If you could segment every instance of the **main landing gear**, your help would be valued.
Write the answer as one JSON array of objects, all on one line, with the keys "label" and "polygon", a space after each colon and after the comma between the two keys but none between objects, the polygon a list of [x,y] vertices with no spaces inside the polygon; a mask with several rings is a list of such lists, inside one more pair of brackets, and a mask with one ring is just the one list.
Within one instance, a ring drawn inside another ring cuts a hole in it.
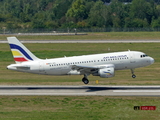
[{"label": "main landing gear", "polygon": [[136,78],[136,75],[134,74],[134,70],[132,69],[131,68],[132,78]]},{"label": "main landing gear", "polygon": [[84,84],[88,84],[89,82],[89,81],[86,74],[85,73],[83,79],[82,77],[82,81]]}]

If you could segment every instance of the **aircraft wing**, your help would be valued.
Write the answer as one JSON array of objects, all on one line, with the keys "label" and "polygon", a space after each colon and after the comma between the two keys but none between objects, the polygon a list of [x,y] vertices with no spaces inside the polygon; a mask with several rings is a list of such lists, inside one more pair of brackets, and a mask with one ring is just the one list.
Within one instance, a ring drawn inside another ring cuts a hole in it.
[{"label": "aircraft wing", "polygon": [[106,64],[104,65],[89,66],[85,66],[75,65],[72,66],[72,70],[76,70],[80,72],[82,74],[86,73],[91,74],[95,73],[96,72],[100,69],[112,67],[116,67],[112,64]]}]

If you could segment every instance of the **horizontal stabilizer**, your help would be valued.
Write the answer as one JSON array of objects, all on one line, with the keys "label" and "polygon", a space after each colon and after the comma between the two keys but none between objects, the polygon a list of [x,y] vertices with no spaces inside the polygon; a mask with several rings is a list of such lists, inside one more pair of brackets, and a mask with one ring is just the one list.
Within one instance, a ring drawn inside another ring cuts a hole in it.
[{"label": "horizontal stabilizer", "polygon": [[7,69],[12,70],[30,70],[30,66],[23,65],[19,64],[12,64],[8,66],[7,65]]}]

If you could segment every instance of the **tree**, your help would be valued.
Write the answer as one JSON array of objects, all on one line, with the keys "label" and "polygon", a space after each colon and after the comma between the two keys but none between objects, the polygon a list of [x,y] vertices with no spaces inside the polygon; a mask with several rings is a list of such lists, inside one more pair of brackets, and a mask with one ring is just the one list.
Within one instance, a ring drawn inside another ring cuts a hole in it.
[{"label": "tree", "polygon": [[66,16],[69,17],[74,17],[76,20],[77,21],[75,22],[80,21],[86,18],[87,14],[86,13],[85,2],[82,0],[75,0],[77,1],[73,2],[72,7],[67,11]]},{"label": "tree", "polygon": [[54,15],[54,19],[60,19],[65,16],[65,15],[67,11],[70,7],[72,3],[73,0],[56,0],[53,4],[53,6],[51,10],[51,11]]},{"label": "tree", "polygon": [[155,16],[157,19],[160,15],[160,5],[157,5],[155,11]]},{"label": "tree", "polygon": [[154,19],[152,22],[151,26],[153,27],[151,28],[160,28],[160,16],[158,19]]},{"label": "tree", "polygon": [[59,27],[58,23],[57,23],[54,21],[48,21],[46,22],[45,23],[45,28],[50,29],[54,29]]},{"label": "tree", "polygon": [[101,1],[97,1],[93,6],[90,11],[88,20],[87,20],[89,25],[91,26],[104,27],[105,27],[105,24],[106,22],[104,18],[106,18],[106,14],[108,14],[104,12],[107,11],[105,5],[104,7],[104,3]]},{"label": "tree", "polygon": [[125,22],[124,21],[125,17],[124,6],[122,3],[117,0],[113,0],[110,6],[111,8],[111,16],[114,29],[115,28],[120,28],[124,26]]},{"label": "tree", "polygon": [[128,28],[145,28],[149,26],[147,21],[145,18],[144,20],[137,18],[133,19],[126,19],[129,21],[127,22],[125,27]]},{"label": "tree", "polygon": [[46,18],[45,13],[39,13],[35,14],[35,15],[32,21],[32,28],[45,28],[45,20]]},{"label": "tree", "polygon": [[154,9],[155,9],[153,1],[147,2],[144,0],[133,0],[132,2],[130,14],[131,16],[131,18],[135,18],[142,19],[142,20],[147,19],[147,21],[150,25],[153,15],[154,17]]},{"label": "tree", "polygon": [[[9,28],[32,28],[30,27],[37,28],[47,28],[52,29],[50,28],[67,27],[95,27],[104,27],[108,28],[112,27],[117,28],[127,28],[136,27],[140,28],[145,27],[154,27],[159,26],[160,6],[154,3],[160,1],[160,0],[0,0],[0,26],[5,26]],[[132,2],[131,4],[124,4],[124,2]],[[105,2],[112,2],[106,5]]]}]

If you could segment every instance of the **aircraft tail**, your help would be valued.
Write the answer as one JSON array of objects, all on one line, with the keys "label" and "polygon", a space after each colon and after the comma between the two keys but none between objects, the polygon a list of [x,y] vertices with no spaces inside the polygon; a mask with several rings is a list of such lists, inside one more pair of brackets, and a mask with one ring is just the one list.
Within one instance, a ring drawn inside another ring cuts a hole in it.
[{"label": "aircraft tail", "polygon": [[16,63],[26,62],[27,61],[32,61],[40,59],[38,58],[25,47],[16,37],[7,37],[8,42],[10,46],[13,57]]}]

